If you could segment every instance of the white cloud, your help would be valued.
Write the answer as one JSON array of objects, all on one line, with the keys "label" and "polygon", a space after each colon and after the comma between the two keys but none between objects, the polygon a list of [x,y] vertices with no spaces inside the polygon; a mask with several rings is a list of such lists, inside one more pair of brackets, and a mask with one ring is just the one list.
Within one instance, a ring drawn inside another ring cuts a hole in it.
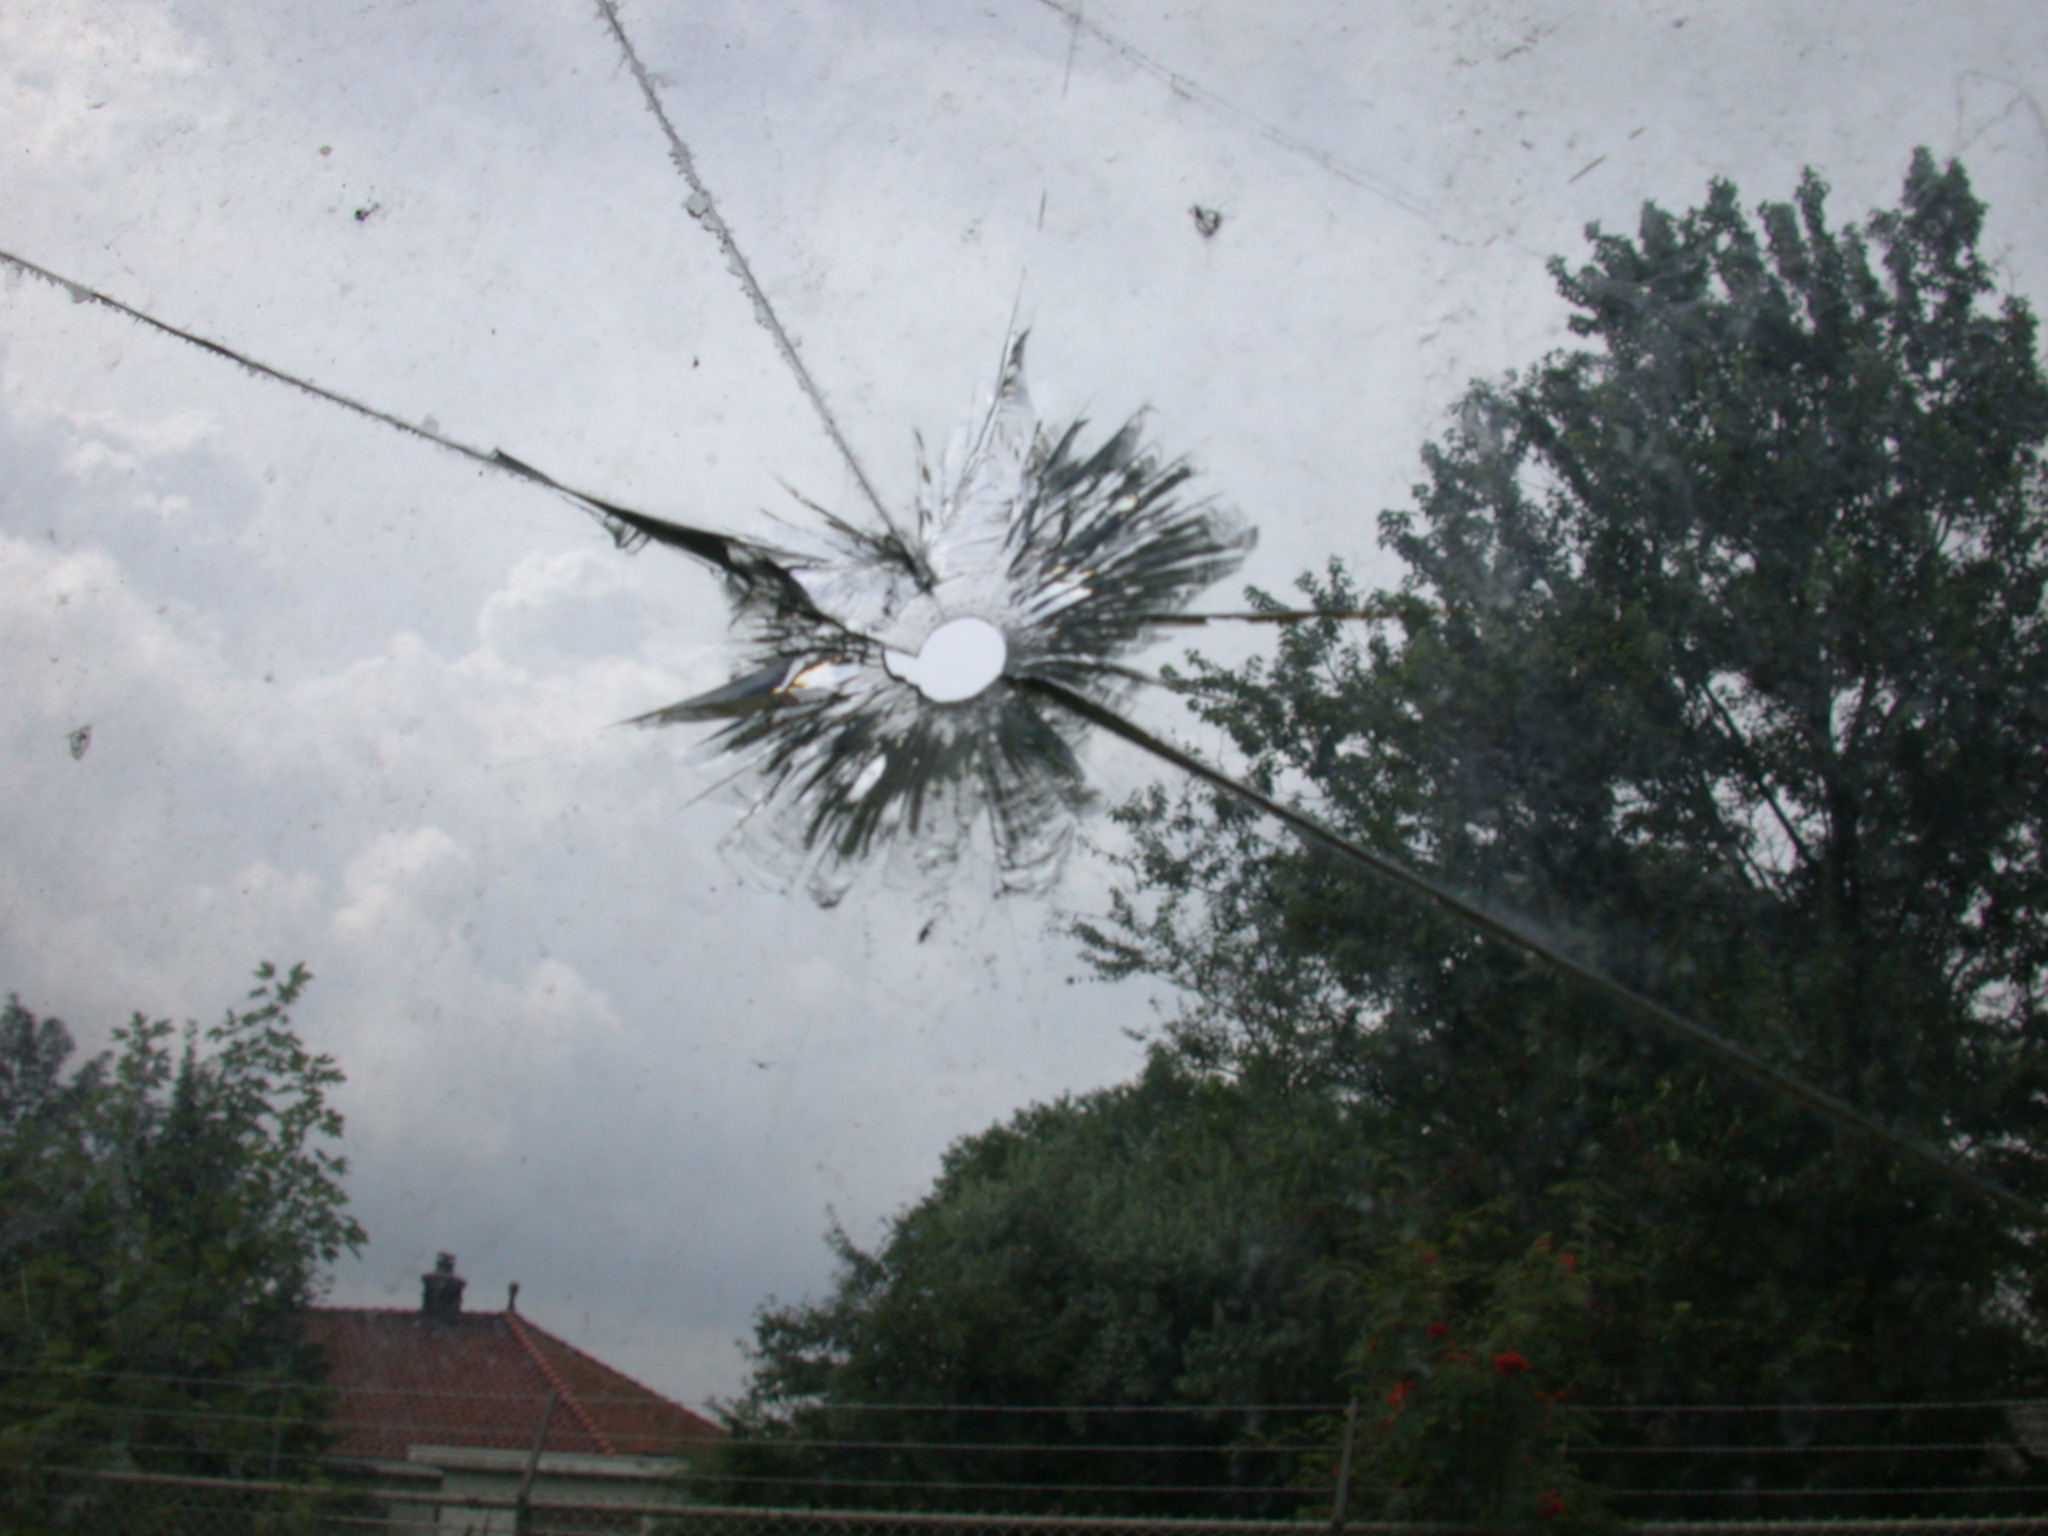
[{"label": "white cloud", "polygon": [[[105,161],[134,146],[127,139],[151,113],[137,104],[160,101],[167,92],[192,103],[186,89],[196,82],[209,61],[204,50],[173,23],[161,5],[130,0],[98,0],[90,9],[52,0],[19,0],[0,15],[0,59],[5,59],[11,89],[0,93],[0,133],[18,154],[34,160]],[[216,108],[190,121],[191,128],[217,124],[223,116]]]},{"label": "white cloud", "polygon": [[418,928],[426,906],[446,900],[468,861],[461,847],[438,827],[422,827],[382,834],[347,866],[342,881],[347,903],[334,914],[333,925],[339,934],[352,938]]}]

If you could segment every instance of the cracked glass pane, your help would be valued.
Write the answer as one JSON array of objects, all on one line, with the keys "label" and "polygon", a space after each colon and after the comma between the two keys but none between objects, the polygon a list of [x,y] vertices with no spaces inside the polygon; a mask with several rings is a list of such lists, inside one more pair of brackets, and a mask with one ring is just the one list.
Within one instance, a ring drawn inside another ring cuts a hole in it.
[{"label": "cracked glass pane", "polygon": [[[823,1211],[866,1253],[966,1135],[1067,1095],[1138,1091],[1150,1049],[1228,1093],[1251,1081],[1350,1109],[1398,1091],[1420,1184],[1469,1189],[1426,1149],[1471,1135],[1470,1167],[1505,1167],[1498,1197],[1529,1211],[1625,1145],[1674,1233],[1711,1197],[1757,1204],[1757,1273],[1701,1298],[1757,1297],[1825,1252],[1771,1201],[1875,1201],[1863,1226],[1924,1255],[1883,1272],[1906,1322],[1938,1295],[2022,1296],[2017,1268],[1961,1274],[1941,1254],[2002,1250],[1908,1165],[1778,1126],[1775,1094],[1811,1089],[2037,1201],[2036,1127],[1984,1084],[2035,1072],[2038,825],[2017,812],[1949,858],[1938,807],[1995,820],[2041,727],[2025,704],[2030,536],[1994,496],[1916,522],[1941,477],[2039,453],[2022,385],[1990,412],[1969,391],[2022,375],[1999,306],[2048,294],[2040,8],[1511,3],[1139,7],[1119,0],[497,8],[30,0],[2,13],[0,607],[14,674],[0,706],[0,986],[99,1050],[131,1012],[208,1019],[258,960],[310,965],[300,1026],[346,1070],[348,1185],[371,1245],[334,1267],[336,1305],[408,1307],[439,1251],[569,1340],[695,1405],[746,1387],[745,1335],[765,1297],[832,1294]],[[1831,386],[1766,387],[1958,274],[1983,283],[1948,319],[1825,377],[1859,396],[1853,431]],[[1324,1219],[1391,1253],[1400,1180],[1376,1175],[1258,1230],[1232,1285]],[[1748,1099],[1631,1030],[1627,994],[1740,1044],[1773,1085]],[[1885,1339],[1864,1329],[1773,1360],[1797,1389],[1834,1393]],[[1940,178],[1954,156],[1984,209],[1969,264],[1930,256],[1969,221]],[[1354,873],[1323,825],[1446,894]],[[1550,1368],[1539,1350],[1504,1342],[1485,1388]],[[1967,595],[1932,619],[1914,582],[1938,567]],[[1925,145],[1924,217],[1887,225]],[[1953,1060],[1911,1034],[1904,997],[1943,1021]],[[1624,375],[1561,359],[1623,338]],[[1234,1333],[1173,1380],[1221,1378]],[[1784,1338],[1836,1315],[1802,1292]],[[1400,699],[1374,693],[1393,657],[1417,669]],[[1645,656],[1683,687],[1630,691]],[[1806,650],[1761,641],[1807,613]],[[1602,495],[1636,520],[1572,521]]]}]

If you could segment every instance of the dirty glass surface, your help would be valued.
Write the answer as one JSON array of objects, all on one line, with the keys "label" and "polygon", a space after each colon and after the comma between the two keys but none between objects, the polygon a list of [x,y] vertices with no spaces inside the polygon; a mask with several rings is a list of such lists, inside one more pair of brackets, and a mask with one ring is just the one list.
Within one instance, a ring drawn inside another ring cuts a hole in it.
[{"label": "dirty glass surface", "polygon": [[[334,1272],[334,1302],[409,1307],[436,1250],[451,1250],[490,1306],[509,1282],[554,1332],[692,1405],[737,1392],[753,1309],[824,1285],[828,1218],[862,1241],[930,1183],[945,1145],[1031,1102],[1129,1077],[1170,992],[1090,984],[1063,917],[1104,907],[1118,834],[1101,808],[1172,770],[1098,731],[972,712],[995,659],[973,619],[1023,600],[1058,607],[1066,566],[926,612],[888,593],[889,533],[939,514],[919,469],[1026,451],[999,394],[1020,332],[1032,411],[1083,460],[1131,421],[1182,505],[1215,518],[1186,579],[1143,600],[1226,609],[1341,555],[1368,586],[1398,575],[1376,538],[1465,389],[1569,341],[1545,258],[1583,259],[1587,223],[1629,233],[1644,200],[1686,209],[1726,177],[1751,205],[1820,172],[1840,221],[1893,202],[1914,147],[1962,157],[1989,212],[1982,247],[2010,292],[2048,295],[2048,132],[2037,100],[2048,30],[2032,5],[1133,5],[1117,3],[638,5],[592,8],[109,2],[7,8],[0,250],[416,428],[524,464],[603,502],[762,551],[819,550],[801,599],[877,646],[860,677],[884,739],[946,722],[917,752],[966,766],[886,829],[923,858],[867,857],[886,752],[797,758],[780,779],[712,739],[775,717],[726,711],[736,679],[772,692],[862,659],[787,619],[735,630],[733,574],[686,548],[623,549],[588,505],[289,387],[16,271],[0,298],[0,620],[7,638],[0,985],[96,1047],[130,1011],[211,1017],[259,959],[313,970],[300,1024],[346,1071],[348,1187],[370,1241]],[[1089,641],[1118,709],[1229,766],[1227,742],[1150,681],[1180,644],[1132,625]],[[783,857],[830,793],[845,858]],[[1271,630],[1205,629],[1207,655],[1262,655]],[[979,559],[971,508],[951,524],[969,586]],[[687,182],[642,88],[656,96],[700,183]],[[612,728],[685,701],[669,731]]]}]

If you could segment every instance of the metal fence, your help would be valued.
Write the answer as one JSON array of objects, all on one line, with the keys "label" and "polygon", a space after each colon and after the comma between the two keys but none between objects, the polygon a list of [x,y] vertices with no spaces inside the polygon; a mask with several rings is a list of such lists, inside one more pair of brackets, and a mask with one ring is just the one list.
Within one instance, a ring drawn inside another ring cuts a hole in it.
[{"label": "metal fence", "polygon": [[[1017,1516],[562,1502],[505,1497],[372,1493],[340,1484],[316,1485],[156,1474],[45,1469],[32,1475],[0,1473],[0,1517],[9,1536],[63,1532],[94,1536],[572,1536],[1459,1536],[1484,1531],[1500,1536],[1500,1527],[1374,1521],[1332,1522]],[[2048,1515],[1943,1519],[1637,1522],[1618,1528],[1629,1536],[2048,1536]]]},{"label": "metal fence", "polygon": [[[111,1536],[275,1536],[346,1531],[497,1536],[631,1532],[638,1536],[1070,1536],[1268,1536],[1448,1529],[1384,1521],[1404,1507],[1362,1440],[1356,1466],[1345,1459],[1341,1405],[1087,1407],[841,1404],[769,1439],[700,1439],[695,1446],[591,1445],[563,1435],[580,1413],[600,1424],[607,1401],[584,1396],[555,1414],[549,1397],[408,1389],[399,1403],[313,1400],[299,1387],[98,1373],[56,1378],[0,1373],[0,1536],[106,1532]],[[2048,1533],[2048,1403],[1999,1402],[1730,1406],[1573,1406],[1572,1464],[1617,1528],[1648,1533]]]}]

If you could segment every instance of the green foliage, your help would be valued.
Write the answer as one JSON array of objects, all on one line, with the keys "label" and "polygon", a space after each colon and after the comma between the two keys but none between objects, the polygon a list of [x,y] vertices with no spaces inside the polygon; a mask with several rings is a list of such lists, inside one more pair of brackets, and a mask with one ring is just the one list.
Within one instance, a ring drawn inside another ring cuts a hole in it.
[{"label": "green foliage", "polygon": [[1516,1250],[1496,1212],[1481,1211],[1452,1222],[1442,1243],[1412,1238],[1393,1243],[1359,1280],[1361,1333],[1349,1361],[1361,1400],[1355,1440],[1350,1511],[1367,1518],[1441,1520],[1482,1527],[1542,1522],[1556,1529],[1594,1530],[1606,1523],[1603,1496],[1570,1459],[1574,1444],[1589,1439],[1587,1420],[1559,1407],[1598,1392],[1599,1374],[1591,1350],[1593,1295],[1581,1249],[1556,1246],[1547,1234]]},{"label": "green foliage", "polygon": [[265,964],[245,1006],[206,1029],[137,1017],[115,1033],[112,1049],[64,1073],[72,1042],[61,1021],[37,1018],[11,999],[0,1022],[0,1467],[65,1466],[263,1477],[322,1444],[317,1366],[299,1340],[298,1313],[312,1297],[324,1266],[364,1239],[345,1209],[344,1160],[328,1147],[343,1128],[326,1095],[342,1078],[332,1059],[307,1051],[287,1015],[310,979],[301,966],[281,975]]},{"label": "green foliage", "polygon": [[[1170,979],[1188,998],[1139,1083],[1034,1109],[951,1150],[937,1185],[867,1254],[838,1236],[842,1270],[828,1298],[760,1315],[752,1390],[732,1410],[731,1495],[774,1502],[1218,1513],[1220,1489],[1259,1490],[1228,1513],[1287,1514],[1330,1496],[1333,1442],[1304,1458],[1297,1420],[1249,1422],[1224,1404],[1362,1401],[1352,1511],[1493,1524],[1602,1525],[1646,1475],[1686,1513],[1853,1512],[1842,1491],[1939,1482],[1992,1487],[1990,1413],[1815,1415],[1812,1405],[1986,1399],[2041,1390],[2046,1302],[2026,1233],[1611,1012],[1564,980],[1276,833],[1239,799],[1197,788],[1145,793],[1121,811],[1131,850],[1107,917],[1077,925],[1103,973]],[[1544,929],[1557,945],[2039,1202],[2048,1196],[2047,957],[2048,533],[2041,463],[2048,401],[2027,306],[1995,294],[1966,177],[1917,155],[1898,208],[1833,228],[1818,179],[1748,216],[1725,184],[1682,217],[1646,207],[1635,239],[1592,231],[1589,262],[1552,267],[1585,345],[1466,395],[1409,509],[1383,515],[1381,541],[1407,568],[1399,591],[1361,595],[1340,561],[1302,587],[1320,605],[1393,615],[1368,634],[1335,619],[1286,627],[1273,657],[1233,671],[1195,659],[1204,716],[1228,733],[1252,782]]]},{"label": "green foliage", "polygon": [[[766,1308],[757,1321],[751,1389],[729,1412],[731,1495],[769,1502],[1163,1513],[1202,1511],[1252,1515],[1288,1507],[1289,1457],[1253,1443],[1286,1427],[1257,1414],[1147,1411],[1253,1404],[1327,1403],[1336,1395],[1345,1334],[1326,1272],[1356,1217],[1345,1202],[1360,1182],[1365,1151],[1337,1106],[1200,1080],[1161,1059],[1136,1083],[1023,1111],[1011,1122],[956,1143],[932,1192],[896,1219],[874,1254],[836,1234],[841,1273],[825,1301]],[[1240,1490],[1222,1504],[1216,1492],[1174,1493],[1167,1486]],[[963,1492],[972,1483],[1006,1485],[999,1493]],[[1101,1484],[1147,1485],[1109,1494]],[[825,1485],[800,1478],[866,1481]]]},{"label": "green foliage", "polygon": [[[1817,178],[1750,218],[1725,184],[1683,217],[1646,207],[1635,239],[1593,231],[1590,262],[1552,267],[1586,345],[1466,395],[1409,509],[1381,518],[1382,543],[1407,567],[1389,626],[1364,638],[1335,620],[1289,627],[1273,659],[1232,670],[1197,661],[1205,717],[1228,732],[1254,782],[1283,788],[1343,832],[1427,866],[1632,985],[2041,1202],[2048,1191],[2042,983],[2048,956],[2048,631],[2041,614],[2048,550],[2041,463],[2048,403],[2028,307],[1995,293],[1966,176],[1916,156],[1898,209],[1832,228]],[[1485,1205],[1522,1241],[1591,1223],[1629,1277],[1587,1345],[1613,1396],[1643,1409],[1613,1433],[1645,1443],[1682,1444],[1682,1423],[1653,1405],[1979,1398],[2040,1389],[2043,1294],[2023,1237],[2001,1219],[1633,1028],[1564,981],[1274,833],[1228,796],[1154,790],[1121,813],[1133,839],[1126,880],[1105,920],[1078,925],[1104,972],[1170,978],[1191,999],[1166,1044],[1195,1069],[1328,1091],[1374,1122],[1401,1179],[1376,1190],[1421,1234]],[[1897,1460],[1845,1454],[1809,1463],[1758,1457],[1760,1487],[1824,1464],[1841,1483],[1899,1476]],[[1302,587],[1333,609],[1364,606],[1342,563]],[[1713,1470],[1676,1457],[1660,1464],[1671,1486]]]}]

